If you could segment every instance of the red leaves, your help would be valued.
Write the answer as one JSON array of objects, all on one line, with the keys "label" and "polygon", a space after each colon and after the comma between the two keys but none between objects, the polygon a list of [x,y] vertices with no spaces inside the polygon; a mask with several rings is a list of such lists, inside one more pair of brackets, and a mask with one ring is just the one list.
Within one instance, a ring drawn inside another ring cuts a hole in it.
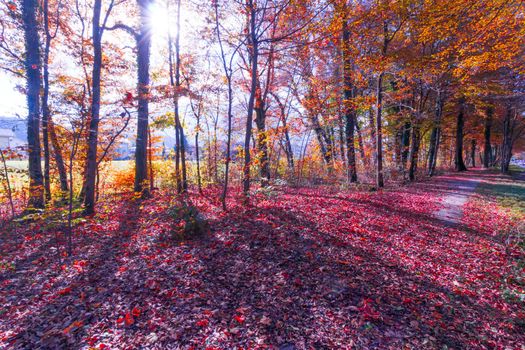
[{"label": "red leaves", "polygon": [[129,326],[133,325],[135,321],[133,316],[130,312],[126,313],[125,318],[125,323],[128,327]]},{"label": "red leaves", "polygon": [[141,311],[138,307],[134,307],[131,313],[134,317],[139,317],[141,312]]},{"label": "red leaves", "polygon": [[70,293],[72,289],[70,288],[72,287],[68,287],[64,288],[58,291],[58,294],[61,295],[66,295]]},{"label": "red leaves", "polygon": [[132,93],[128,91],[125,93],[125,97],[124,102],[127,104],[133,105],[133,102],[134,98]]},{"label": "red leaves", "polygon": [[128,312],[123,316],[119,316],[116,323],[120,325],[124,323],[126,326],[130,326],[134,324],[135,322],[135,318],[138,318],[141,314],[141,309],[137,307],[135,307],[130,311],[132,312]]},{"label": "red leaves", "polygon": [[358,308],[361,314],[362,319],[365,321],[369,320],[371,321],[375,321],[381,319],[381,314],[374,309],[373,304],[373,300],[369,298],[367,298],[362,301],[362,306]]},{"label": "red leaves", "polygon": [[209,325],[209,321],[207,319],[203,319],[201,320],[200,320],[196,322],[196,326],[203,328],[208,326]]},{"label": "red leaves", "polygon": [[245,316],[241,314],[242,315],[238,315],[234,316],[234,319],[237,323],[242,324],[245,322]]}]

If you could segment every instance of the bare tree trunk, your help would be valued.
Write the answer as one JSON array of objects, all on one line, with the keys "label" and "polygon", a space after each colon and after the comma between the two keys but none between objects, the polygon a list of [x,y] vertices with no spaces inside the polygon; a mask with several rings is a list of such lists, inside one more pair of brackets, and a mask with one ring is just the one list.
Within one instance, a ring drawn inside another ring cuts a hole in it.
[{"label": "bare tree trunk", "polygon": [[463,158],[463,138],[464,134],[463,130],[464,126],[464,107],[465,109],[464,102],[465,104],[464,98],[461,98],[459,102],[459,107],[460,109],[457,117],[456,132],[455,160],[455,171],[466,171],[467,169],[464,163]]},{"label": "bare tree trunk", "polygon": [[513,126],[511,122],[512,112],[512,108],[508,104],[504,119],[503,137],[501,151],[501,165],[500,169],[501,173],[505,174],[509,173],[510,162],[512,157],[512,150],[513,142],[512,138],[513,134]]},{"label": "bare tree trunk", "polygon": [[486,113],[484,128],[484,145],[483,168],[489,168],[491,163],[491,152],[492,154],[491,145],[491,131],[494,108],[491,106],[487,108]]},{"label": "bare tree trunk", "polygon": [[147,147],[148,140],[149,108],[149,73],[150,57],[151,35],[148,12],[151,0],[137,0],[140,13],[140,30],[136,37],[137,49],[137,57],[138,79],[137,83],[138,101],[137,133],[135,153],[135,175],[134,192],[140,192],[143,198],[150,196],[149,187],[145,184],[148,178]]},{"label": "bare tree trunk", "polygon": [[102,30],[100,21],[101,15],[102,0],[94,0],[92,32],[93,32],[93,47],[94,53],[93,60],[92,83],[92,92],[91,115],[88,132],[88,145],[86,157],[87,162],[85,182],[85,192],[84,205],[86,214],[93,214],[95,210],[96,175],[97,173],[97,157],[98,135],[101,91],[102,48],[101,40]]},{"label": "bare tree trunk", "polygon": [[[346,122],[346,138],[347,154],[346,156],[348,168],[347,172],[348,182],[353,183],[357,182],[357,172],[355,150],[354,132],[356,127],[356,116],[355,109],[352,104],[354,95],[354,88],[352,80],[352,76],[353,62],[352,63],[349,50],[350,32],[346,18],[344,17],[342,27],[342,44],[343,78],[343,93],[344,103],[343,103]],[[344,8],[344,12],[346,15],[346,5]]]},{"label": "bare tree trunk", "polygon": [[359,124],[356,119],[355,126],[355,127],[358,137],[359,153],[364,165],[367,167],[370,165],[370,160],[366,158],[364,148],[364,146],[362,134]]},{"label": "bare tree trunk", "polygon": [[470,157],[471,165],[472,167],[476,167],[476,141],[477,140],[473,139],[471,141],[471,146]]},{"label": "bare tree trunk", "polygon": [[173,50],[172,39],[170,34],[168,34],[169,65],[170,79],[170,85],[173,90],[173,104],[174,110],[175,132],[175,175],[176,181],[177,193],[182,193],[182,186],[180,166],[180,138],[178,126],[178,94],[174,76],[173,57]]},{"label": "bare tree trunk", "polygon": [[4,150],[0,148],[0,153],[3,166],[4,173],[6,181],[6,185],[5,185],[11,210],[12,218],[13,220],[15,217],[15,210],[12,193],[11,182],[10,184],[9,174],[6,161],[4,154]]},{"label": "bare tree trunk", "polygon": [[39,44],[38,27],[36,17],[38,10],[38,4],[36,0],[22,0],[22,16],[24,29],[25,45],[25,65],[27,86],[28,126],[28,148],[29,170],[29,195],[28,208],[44,208],[44,195],[43,180],[41,164],[41,153],[39,132],[40,110],[39,102],[41,81],[40,76],[40,68],[41,66]]},{"label": "bare tree trunk", "polygon": [[429,156],[428,176],[432,176],[434,175],[437,163],[437,157],[439,148],[441,129],[441,123],[444,101],[440,90],[437,97],[435,113],[435,120],[430,139]]},{"label": "bare tree trunk", "polygon": [[376,99],[376,163],[376,187],[380,188],[384,187],[383,166],[382,141],[382,103],[383,95],[382,91],[383,77],[383,73],[380,73],[377,80]]},{"label": "bare tree trunk", "polygon": [[48,99],[49,101],[49,68],[48,70],[50,47],[52,37],[49,28],[49,0],[43,0],[43,7],[44,17],[43,15],[44,25],[45,41],[43,63],[43,83],[42,106],[42,137],[44,160],[44,181],[45,199],[48,203],[51,199],[50,176],[50,161],[49,138],[49,123],[50,115]]},{"label": "bare tree trunk", "polygon": [[179,103],[178,96],[181,84],[180,81],[180,69],[181,65],[180,56],[180,30],[181,8],[181,0],[177,0],[177,28],[175,40],[175,86],[177,98],[176,97],[175,109],[176,127],[179,133],[180,149],[180,159],[182,174],[182,190],[185,194],[188,190],[187,175],[186,165],[185,142],[184,131],[182,125],[180,121],[179,108]]},{"label": "bare tree trunk", "polygon": [[248,202],[250,187],[250,164],[251,166],[250,144],[252,133],[252,129],[254,106],[258,75],[258,58],[259,54],[258,39],[256,33],[256,11],[253,0],[247,0],[246,2],[248,14],[247,45],[249,49],[250,69],[251,78],[250,91],[250,95],[248,101],[246,129],[244,147],[244,153],[243,184],[243,192],[246,204]]},{"label": "bare tree trunk", "polygon": [[65,198],[68,191],[68,184],[66,166],[65,168],[64,159],[62,153],[62,149],[58,141],[55,128],[51,118],[49,118],[48,123],[48,128],[49,134],[53,148],[54,152],[56,165],[58,170],[60,183],[60,188],[63,194]]},{"label": "bare tree trunk", "polygon": [[418,157],[420,142],[420,131],[418,122],[417,120],[412,123],[411,143],[410,152],[410,156],[409,179],[410,181],[414,181],[416,178],[417,169]]}]

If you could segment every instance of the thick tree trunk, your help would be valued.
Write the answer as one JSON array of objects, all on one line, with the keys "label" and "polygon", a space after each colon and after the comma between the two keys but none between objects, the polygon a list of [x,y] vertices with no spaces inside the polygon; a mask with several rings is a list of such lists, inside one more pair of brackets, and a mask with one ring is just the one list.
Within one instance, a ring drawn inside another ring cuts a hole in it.
[{"label": "thick tree trunk", "polygon": [[151,35],[148,12],[151,0],[137,0],[140,12],[140,31],[137,36],[137,56],[138,78],[137,84],[138,100],[137,135],[135,153],[135,177],[134,190],[141,193],[143,197],[149,197],[149,187],[146,183],[148,178],[147,145],[148,140],[149,96],[149,74]]},{"label": "thick tree trunk", "polygon": [[409,180],[413,182],[416,178],[419,148],[420,142],[420,128],[417,121],[412,124],[411,142],[410,153],[409,179]]},{"label": "thick tree trunk", "polygon": [[382,91],[383,77],[383,73],[380,73],[377,80],[376,97],[376,158],[377,162],[376,167],[376,186],[379,188],[384,187],[383,168],[382,140],[382,103],[383,95]]},{"label": "thick tree trunk", "polygon": [[459,102],[459,112],[457,117],[456,130],[455,158],[455,171],[466,171],[467,169],[464,163],[463,156],[463,141],[464,131],[463,133],[464,125],[464,111],[465,107],[464,105],[465,101],[462,97]]},{"label": "thick tree trunk", "polygon": [[38,2],[35,0],[22,0],[22,14],[24,30],[26,56],[25,57],[25,63],[27,91],[28,121],[27,120],[28,133],[28,144],[29,182],[29,195],[28,208],[44,208],[44,193],[41,160],[41,153],[39,132],[40,110],[40,106],[39,102],[41,81],[40,76],[40,67],[41,67],[39,46],[38,27],[36,19],[36,15],[38,10]]},{"label": "thick tree trunk", "polygon": [[491,106],[487,108],[486,113],[484,128],[484,145],[483,168],[489,168],[491,164],[491,152],[492,154],[491,145],[491,131],[494,108]]},{"label": "thick tree trunk", "polygon": [[504,119],[503,138],[501,150],[501,164],[500,169],[501,173],[505,174],[509,174],[510,161],[512,157],[513,135],[513,126],[511,122],[512,116],[512,110],[511,106],[507,106],[507,108]]},{"label": "thick tree trunk", "polygon": [[96,174],[97,176],[97,156],[98,136],[99,116],[100,110],[101,86],[102,52],[101,37],[102,31],[100,23],[101,15],[102,0],[95,0],[93,11],[93,47],[94,53],[93,60],[92,83],[92,93],[91,116],[89,124],[88,137],[88,144],[86,158],[87,164],[86,168],[84,205],[86,214],[92,214],[95,210]]}]

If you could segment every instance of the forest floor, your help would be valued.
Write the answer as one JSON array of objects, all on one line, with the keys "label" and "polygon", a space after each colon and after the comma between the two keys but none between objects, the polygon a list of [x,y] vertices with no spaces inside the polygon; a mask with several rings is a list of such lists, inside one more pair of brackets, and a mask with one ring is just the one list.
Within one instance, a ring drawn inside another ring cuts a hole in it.
[{"label": "forest floor", "polygon": [[0,239],[0,303],[0,348],[41,349],[389,349],[522,349],[525,342],[525,247],[513,243],[523,221],[523,211],[506,208],[506,194],[517,195],[510,203],[523,203],[525,183],[484,171],[476,170],[460,175],[449,175],[407,186],[392,187],[383,191],[341,190],[329,187],[302,188],[280,187],[255,195],[250,207],[240,206],[238,198],[231,197],[228,212],[221,211],[216,189],[207,189],[203,195],[191,193],[191,200],[209,220],[211,231],[205,236],[182,242],[169,238],[182,224],[169,216],[172,195],[160,193],[147,201],[137,201],[128,196],[109,199],[99,205],[98,215],[79,221],[74,231],[74,256],[68,264],[58,259],[55,238],[64,236],[61,226],[49,218],[19,223],[16,232],[2,232]]}]

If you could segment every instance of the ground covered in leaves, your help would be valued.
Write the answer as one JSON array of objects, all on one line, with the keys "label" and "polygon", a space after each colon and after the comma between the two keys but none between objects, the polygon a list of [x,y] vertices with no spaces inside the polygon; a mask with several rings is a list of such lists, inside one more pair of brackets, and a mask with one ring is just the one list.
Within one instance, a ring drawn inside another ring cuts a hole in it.
[{"label": "ground covered in leaves", "polygon": [[125,197],[104,201],[96,216],[79,222],[74,231],[74,255],[72,260],[59,262],[54,239],[64,233],[57,227],[37,221],[20,224],[16,232],[2,232],[0,278],[0,347],[27,349],[179,349],[433,349],[437,348],[474,349],[486,348],[519,349],[525,344],[524,279],[523,252],[519,246],[507,244],[506,233],[517,225],[494,202],[476,197],[467,203],[462,221],[454,225],[436,218],[444,196],[454,189],[439,181],[375,192],[354,190],[341,191],[329,188],[277,188],[257,195],[249,207],[241,206],[236,198],[231,198],[229,212],[221,211],[216,191],[209,189],[202,195],[192,194],[191,200],[209,220],[211,230],[207,235],[180,242],[171,236],[184,225],[169,216],[171,197],[164,193],[142,202]]}]

